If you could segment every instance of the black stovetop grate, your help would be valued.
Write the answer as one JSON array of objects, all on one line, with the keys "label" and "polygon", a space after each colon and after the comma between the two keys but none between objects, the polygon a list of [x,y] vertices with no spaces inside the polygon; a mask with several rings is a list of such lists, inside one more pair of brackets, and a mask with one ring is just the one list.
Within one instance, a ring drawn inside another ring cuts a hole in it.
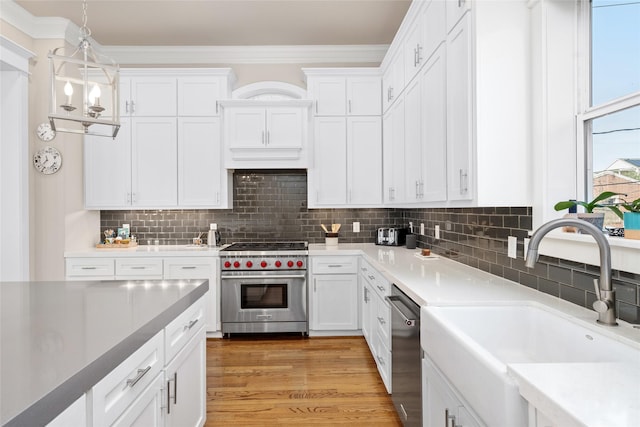
[{"label": "black stovetop grate", "polygon": [[291,242],[235,242],[220,251],[283,251],[308,250],[308,242],[293,241]]}]

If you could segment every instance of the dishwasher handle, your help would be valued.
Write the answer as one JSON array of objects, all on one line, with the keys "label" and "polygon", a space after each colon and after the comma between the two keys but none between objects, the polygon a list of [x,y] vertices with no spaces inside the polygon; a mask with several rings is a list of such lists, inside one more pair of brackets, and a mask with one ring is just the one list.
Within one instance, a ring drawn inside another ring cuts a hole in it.
[{"label": "dishwasher handle", "polygon": [[386,296],[385,299],[389,302],[390,306],[398,312],[406,326],[411,327],[416,326],[416,319],[410,319],[400,310],[399,305],[405,306],[402,302],[400,297],[393,295],[391,296]]}]

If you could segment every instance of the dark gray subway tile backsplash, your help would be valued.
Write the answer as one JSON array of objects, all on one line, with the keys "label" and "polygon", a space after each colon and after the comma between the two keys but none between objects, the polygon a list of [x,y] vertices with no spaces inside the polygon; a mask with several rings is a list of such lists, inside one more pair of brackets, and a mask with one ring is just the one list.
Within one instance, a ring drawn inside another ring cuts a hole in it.
[{"label": "dark gray subway tile backsplash", "polygon": [[[120,227],[124,223],[129,223],[133,234],[137,235],[142,245],[157,238],[161,244],[187,244],[202,231],[205,237],[210,223],[217,223],[224,243],[239,241],[306,240],[312,243],[324,243],[324,233],[319,224],[341,223],[340,243],[367,243],[373,241],[377,227],[406,226],[411,220],[418,231],[421,223],[425,224],[427,236],[418,236],[418,246],[431,248],[435,252],[460,262],[585,307],[590,308],[595,298],[592,281],[599,273],[599,267],[543,256],[532,270],[525,267],[523,257],[523,241],[532,226],[532,207],[435,208],[431,209],[307,209],[307,176],[305,170],[236,170],[233,179],[233,209],[223,210],[101,211],[101,230]],[[613,271],[613,283],[618,299],[619,318],[632,323],[640,323],[640,275],[627,272]],[[518,259],[507,258],[507,236],[516,236],[518,240]],[[353,233],[351,225],[355,220],[361,223],[361,233]],[[436,223],[441,227],[441,239],[435,240],[433,236]]]}]

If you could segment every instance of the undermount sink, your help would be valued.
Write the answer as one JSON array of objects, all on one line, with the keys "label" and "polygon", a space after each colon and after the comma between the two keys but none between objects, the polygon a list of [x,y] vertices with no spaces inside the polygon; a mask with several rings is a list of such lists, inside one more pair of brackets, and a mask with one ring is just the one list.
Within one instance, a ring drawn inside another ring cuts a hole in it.
[{"label": "undermount sink", "polygon": [[517,385],[507,372],[507,365],[527,363],[571,363],[638,362],[638,349],[627,345],[599,332],[597,326],[589,326],[544,306],[524,305],[512,305],[423,307],[422,312],[421,344],[424,350],[488,426],[526,425],[526,404],[520,396]]}]

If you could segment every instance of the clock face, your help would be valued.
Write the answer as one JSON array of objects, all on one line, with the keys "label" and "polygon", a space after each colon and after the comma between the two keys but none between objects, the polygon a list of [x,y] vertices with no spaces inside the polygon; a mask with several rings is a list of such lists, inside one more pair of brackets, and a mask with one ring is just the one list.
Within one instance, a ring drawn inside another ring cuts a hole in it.
[{"label": "clock face", "polygon": [[52,147],[48,146],[39,150],[35,153],[33,158],[34,166],[38,171],[46,175],[56,173],[60,169],[62,162],[62,157],[60,152],[56,149]]},{"label": "clock face", "polygon": [[52,129],[50,124],[46,122],[44,122],[37,126],[36,132],[37,136],[43,141],[47,142],[52,140],[56,137],[56,132]]}]

